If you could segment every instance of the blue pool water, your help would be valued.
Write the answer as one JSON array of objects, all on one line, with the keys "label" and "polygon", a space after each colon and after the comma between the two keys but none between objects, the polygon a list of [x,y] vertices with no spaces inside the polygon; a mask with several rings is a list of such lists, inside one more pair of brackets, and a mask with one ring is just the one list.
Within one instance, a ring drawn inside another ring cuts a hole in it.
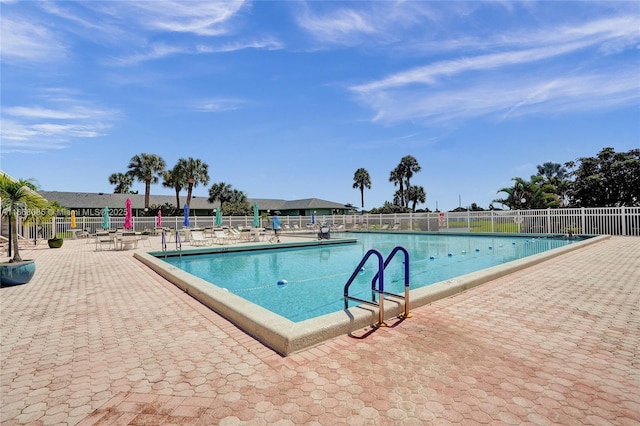
[{"label": "blue pool water", "polygon": [[[377,249],[385,259],[395,246],[403,246],[410,254],[410,282],[411,290],[569,244],[574,241],[562,239],[503,236],[476,236],[362,233],[347,235],[358,239],[358,243],[311,247],[193,255],[163,259],[168,263],[266,308],[292,321],[296,322],[344,309],[344,286],[358,264],[369,249]],[[404,273],[403,256],[398,252],[385,271],[384,287],[387,292],[404,294]],[[371,298],[371,280],[377,271],[377,257],[370,258],[350,288],[350,295],[365,299]],[[350,301],[350,306],[358,304]]]}]

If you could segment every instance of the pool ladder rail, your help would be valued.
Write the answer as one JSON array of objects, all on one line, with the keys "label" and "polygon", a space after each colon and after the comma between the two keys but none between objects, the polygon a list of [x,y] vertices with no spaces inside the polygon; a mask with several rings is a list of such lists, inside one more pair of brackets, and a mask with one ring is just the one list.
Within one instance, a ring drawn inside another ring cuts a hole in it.
[{"label": "pool ladder rail", "polygon": [[[378,323],[374,325],[377,327],[387,326],[384,320],[384,304],[385,296],[404,299],[404,312],[399,316],[403,318],[409,318],[411,315],[409,311],[409,291],[410,287],[409,280],[409,255],[407,250],[400,246],[396,246],[384,261],[382,255],[378,250],[372,249],[367,252],[362,259],[345,285],[344,292],[345,309],[347,309],[349,300],[357,301],[366,304],[379,307]],[[371,301],[355,297],[349,295],[349,287],[358,275],[363,267],[371,256],[376,256],[378,261],[378,271],[373,278],[371,283],[372,297]],[[399,252],[404,253],[404,296],[402,296],[384,291],[384,271],[392,259]],[[376,293],[378,297],[376,303]]]},{"label": "pool ladder rail", "polygon": [[[162,237],[162,250],[166,258],[167,254],[167,243],[166,232],[164,228],[161,235]],[[179,233],[176,229],[175,238],[176,250],[180,251],[179,252],[180,257],[181,255],[181,251],[182,245]]]}]

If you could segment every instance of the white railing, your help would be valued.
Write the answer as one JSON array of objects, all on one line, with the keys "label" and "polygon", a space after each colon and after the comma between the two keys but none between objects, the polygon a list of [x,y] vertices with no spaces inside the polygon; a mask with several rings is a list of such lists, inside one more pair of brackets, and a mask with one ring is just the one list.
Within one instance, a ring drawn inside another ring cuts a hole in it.
[{"label": "white railing", "polygon": [[[491,233],[578,234],[640,236],[640,207],[605,207],[601,208],[580,208],[525,210],[449,212],[441,213],[373,214],[337,215],[299,216],[281,216],[281,222],[287,228],[297,231],[316,232],[317,224],[326,223],[345,230],[360,229],[391,229],[436,232],[484,232]],[[37,224],[27,223],[20,227],[22,236],[26,239],[48,238],[55,234],[68,238],[71,234],[71,223],[69,217],[58,217]],[[76,217],[76,229],[86,230],[90,235],[103,228],[103,217]],[[254,216],[223,216],[221,226],[242,227],[253,227]],[[153,231],[156,227],[156,217],[133,217],[134,230],[138,232]],[[215,216],[189,216],[190,228],[215,227]],[[162,226],[166,228],[179,229],[183,228],[184,216],[162,217]],[[124,217],[110,217],[110,229],[124,228]],[[269,219],[260,219],[260,227],[269,227]]]}]

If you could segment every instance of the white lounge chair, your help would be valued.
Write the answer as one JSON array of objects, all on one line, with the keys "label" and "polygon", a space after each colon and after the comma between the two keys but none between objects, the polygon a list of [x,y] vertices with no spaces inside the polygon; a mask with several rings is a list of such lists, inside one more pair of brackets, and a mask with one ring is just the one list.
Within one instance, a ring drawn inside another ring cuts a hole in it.
[{"label": "white lounge chair", "polygon": [[138,242],[138,238],[134,232],[124,232],[116,238],[119,245],[120,250],[128,249],[133,248],[137,248]]},{"label": "white lounge chair", "polygon": [[102,250],[106,246],[110,250],[114,245],[114,237],[107,231],[103,232],[96,232],[95,238],[96,250]]},{"label": "white lounge chair", "polygon": [[195,230],[191,230],[190,232],[189,239],[190,245],[195,246],[205,246],[210,245],[212,244],[212,240],[204,236],[203,231]]},{"label": "white lounge chair", "polygon": [[235,242],[236,240],[225,233],[224,230],[214,230],[214,234],[216,241],[217,244],[231,244]]}]

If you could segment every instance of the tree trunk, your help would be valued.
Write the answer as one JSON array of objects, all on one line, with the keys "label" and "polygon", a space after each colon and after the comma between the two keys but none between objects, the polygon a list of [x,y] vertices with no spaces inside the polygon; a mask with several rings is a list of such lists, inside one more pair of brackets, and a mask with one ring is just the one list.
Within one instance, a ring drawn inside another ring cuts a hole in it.
[{"label": "tree trunk", "polygon": [[18,238],[18,223],[16,215],[10,215],[9,219],[13,224],[13,231],[11,235],[13,247],[13,257],[11,262],[18,262],[23,261],[19,253]]}]

